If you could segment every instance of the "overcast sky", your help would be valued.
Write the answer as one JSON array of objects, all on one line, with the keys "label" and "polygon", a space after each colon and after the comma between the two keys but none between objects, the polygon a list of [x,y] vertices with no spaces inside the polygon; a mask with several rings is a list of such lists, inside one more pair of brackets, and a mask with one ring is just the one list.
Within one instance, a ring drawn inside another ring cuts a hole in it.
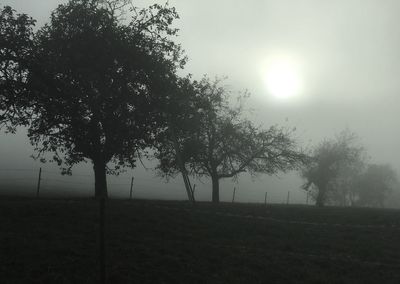
[{"label": "overcast sky", "polygon": [[[213,0],[193,1],[185,0],[171,1],[171,6],[175,6],[181,18],[175,24],[180,30],[177,41],[181,43],[187,54],[189,61],[183,73],[192,73],[196,79],[204,74],[229,76],[227,83],[234,90],[248,89],[252,94],[249,104],[256,109],[254,120],[266,126],[277,124],[297,127],[297,137],[304,146],[313,145],[347,127],[359,135],[361,143],[367,148],[373,162],[391,164],[400,173],[400,129],[399,125],[400,91],[400,16],[400,0],[347,0],[339,1],[307,0],[243,1]],[[299,190],[302,181],[294,175],[287,177],[280,174],[280,178],[262,177],[251,185],[249,178],[243,178],[239,185],[241,189],[239,196],[243,201],[254,201],[262,199],[266,188],[271,191],[271,195],[277,202],[285,199],[288,188],[294,197],[303,200],[304,193]],[[23,130],[16,135],[2,135],[0,143],[1,168],[14,167],[39,167],[29,157],[33,150],[28,143]],[[287,98],[277,98],[268,87],[266,81],[269,65],[282,59],[289,61],[300,83],[295,95]],[[64,1],[2,0],[2,4],[10,5],[20,12],[27,13],[38,20],[38,27],[47,21],[51,10]],[[178,180],[176,185],[171,185],[162,193],[175,198],[184,195],[183,187]],[[233,185],[227,182],[221,193],[222,198],[228,199]],[[205,184],[198,192],[203,199],[210,198],[211,192]],[[137,169],[138,178],[148,179],[148,185],[153,174]],[[154,184],[153,196],[158,196],[159,189]],[[139,7],[151,1],[136,1]],[[143,197],[147,194],[143,188]]]}]

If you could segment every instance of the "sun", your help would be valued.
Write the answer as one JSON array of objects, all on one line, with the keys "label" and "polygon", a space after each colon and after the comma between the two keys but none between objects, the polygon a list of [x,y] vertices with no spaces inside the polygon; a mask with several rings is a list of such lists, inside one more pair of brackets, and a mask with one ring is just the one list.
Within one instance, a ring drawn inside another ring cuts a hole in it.
[{"label": "sun", "polygon": [[264,77],[265,82],[268,92],[276,98],[281,99],[287,99],[292,98],[296,96],[300,93],[301,89],[301,81],[299,72],[298,67],[295,63],[287,59],[281,58],[273,60],[267,64],[265,73]]}]

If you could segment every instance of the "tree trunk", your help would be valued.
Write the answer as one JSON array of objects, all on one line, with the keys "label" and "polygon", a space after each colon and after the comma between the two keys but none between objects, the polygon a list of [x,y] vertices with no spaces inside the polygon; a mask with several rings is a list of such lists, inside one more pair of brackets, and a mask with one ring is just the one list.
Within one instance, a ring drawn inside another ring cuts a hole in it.
[{"label": "tree trunk", "polygon": [[355,201],[354,192],[352,191],[351,190],[349,194],[350,206],[353,207],[355,206]]},{"label": "tree trunk", "polygon": [[169,128],[174,147],[177,161],[184,183],[186,191],[187,191],[188,199],[190,202],[194,203],[193,189],[192,188],[188,175],[185,165],[182,159],[179,145],[174,129],[171,122],[169,120]]},{"label": "tree trunk", "polygon": [[316,200],[316,206],[321,207],[323,207],[325,202],[326,191],[324,186],[318,186],[318,194]]},{"label": "tree trunk", "polygon": [[97,159],[93,160],[93,165],[95,176],[95,198],[107,198],[108,196],[107,190],[106,171],[106,166],[105,162],[101,159]]},{"label": "tree trunk", "polygon": [[219,203],[220,199],[219,198],[219,180],[218,176],[212,176],[212,202],[215,203]]}]

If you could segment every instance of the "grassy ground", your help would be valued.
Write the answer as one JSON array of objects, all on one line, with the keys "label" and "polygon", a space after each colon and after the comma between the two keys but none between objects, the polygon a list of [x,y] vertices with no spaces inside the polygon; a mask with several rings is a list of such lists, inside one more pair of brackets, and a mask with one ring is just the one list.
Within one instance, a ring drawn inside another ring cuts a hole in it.
[{"label": "grassy ground", "polygon": [[[319,208],[277,205],[266,208],[260,205],[222,204],[217,207],[207,203],[199,203],[193,208],[182,202],[136,201],[109,200],[107,204],[106,236],[107,240],[107,273],[108,283],[400,283],[400,211],[368,209]],[[98,251],[98,203],[93,200],[50,200],[0,199],[0,283],[97,283],[98,265],[97,261]]]}]

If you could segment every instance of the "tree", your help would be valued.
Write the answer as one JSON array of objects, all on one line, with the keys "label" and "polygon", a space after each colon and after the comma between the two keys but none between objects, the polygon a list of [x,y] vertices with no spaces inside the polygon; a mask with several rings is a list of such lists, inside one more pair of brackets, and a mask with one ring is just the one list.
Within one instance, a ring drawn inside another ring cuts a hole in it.
[{"label": "tree", "polygon": [[367,169],[361,176],[359,180],[357,185],[358,199],[357,204],[363,206],[369,206],[376,207],[374,206],[384,207],[384,202],[388,194],[399,185],[396,173],[395,172],[390,165],[382,165],[370,164]]},{"label": "tree", "polygon": [[[144,9],[131,8],[132,19],[121,19],[121,10],[125,7],[126,1],[82,0],[72,0],[65,4],[61,5],[52,13],[51,22],[40,29],[35,35],[27,76],[28,97],[32,107],[33,118],[28,134],[40,157],[47,152],[53,152],[53,160],[63,167],[63,173],[69,173],[73,165],[88,159],[92,161],[95,175],[95,197],[107,197],[106,173],[116,173],[124,166],[134,167],[138,152],[151,145],[158,130],[163,123],[155,105],[159,104],[162,93],[155,91],[163,88],[161,84],[180,67],[185,63],[180,47],[171,40],[172,36],[176,35],[177,30],[171,27],[173,20],[178,17],[174,9],[167,6],[154,5]],[[114,169],[108,166],[110,162],[114,164]]]},{"label": "tree", "polygon": [[[219,180],[225,178],[237,178],[241,173],[248,172],[252,174],[262,173],[271,174],[296,168],[307,158],[296,149],[295,141],[291,137],[291,132],[277,127],[271,127],[266,131],[253,125],[249,120],[242,118],[244,113],[242,105],[234,108],[229,105],[228,98],[229,94],[226,88],[220,85],[220,79],[213,82],[204,77],[202,81],[194,82],[196,97],[195,106],[193,127],[179,132],[178,137],[182,161],[190,173],[198,177],[207,176],[212,179],[212,202],[219,203]],[[167,142],[157,154],[160,164],[159,168],[167,175],[175,174],[179,170],[177,157]]]},{"label": "tree", "polygon": [[364,152],[362,147],[355,144],[356,136],[348,130],[344,130],[335,139],[324,141],[313,150],[310,161],[306,164],[302,170],[302,176],[307,182],[302,186],[306,190],[315,189],[316,192],[315,197],[317,206],[323,206],[333,196],[338,196],[341,201],[346,205],[346,199],[350,193],[350,198],[354,201],[351,190],[353,186],[355,178],[362,169],[363,165]]},{"label": "tree", "polygon": [[171,80],[163,86],[170,86],[169,89],[164,88],[164,92],[168,94],[163,102],[162,106],[159,111],[163,114],[164,119],[166,123],[166,128],[158,134],[156,148],[159,153],[155,155],[162,160],[158,168],[164,175],[168,177],[178,169],[182,176],[189,200],[194,203],[193,189],[190,181],[188,171],[185,164],[183,154],[183,150],[180,145],[186,145],[188,140],[195,134],[200,126],[200,115],[199,110],[204,102],[199,98],[199,94],[196,93],[195,83],[191,79],[191,75],[183,78],[176,77],[175,80]]},{"label": "tree", "polygon": [[4,127],[7,131],[14,132],[16,125],[27,124],[28,115],[27,111],[29,107],[29,102],[25,100],[26,85],[27,63],[32,46],[34,20],[25,14],[17,14],[10,6],[5,6],[0,13],[0,128]]}]

